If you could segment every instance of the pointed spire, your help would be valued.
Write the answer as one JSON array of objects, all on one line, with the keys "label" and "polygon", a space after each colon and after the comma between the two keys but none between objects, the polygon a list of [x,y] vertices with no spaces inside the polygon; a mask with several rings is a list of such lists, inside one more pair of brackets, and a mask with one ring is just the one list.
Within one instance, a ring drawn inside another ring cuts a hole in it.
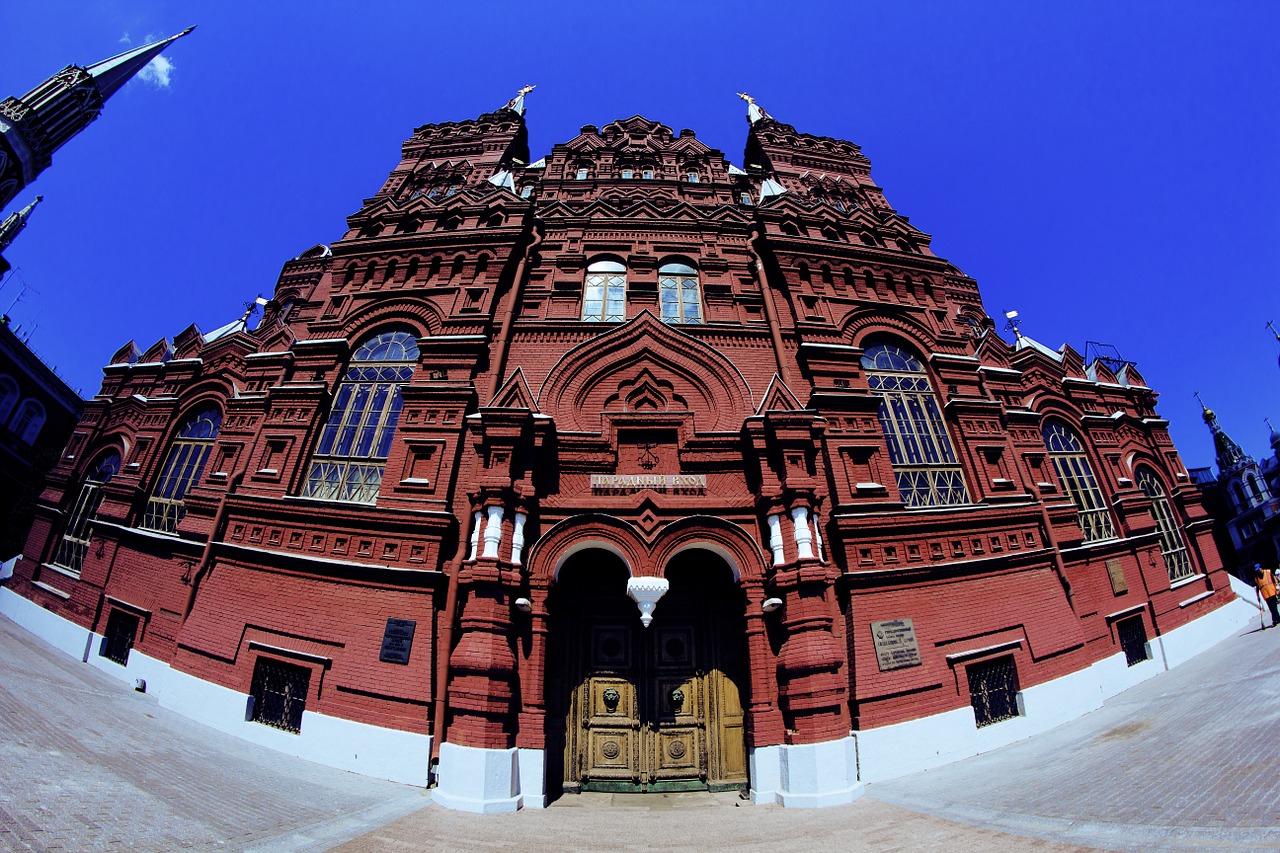
[{"label": "pointed spire", "polygon": [[104,101],[121,88],[174,41],[189,34],[196,27],[192,26],[173,36],[131,50],[89,66],[85,70],[93,78],[101,97]]},{"label": "pointed spire", "polygon": [[11,245],[14,239],[24,228],[33,210],[42,200],[42,196],[37,195],[33,201],[23,208],[7,217],[0,225],[0,254]]},{"label": "pointed spire", "polygon": [[96,119],[106,100],[176,39],[190,33],[192,27],[174,36],[127,52],[87,67],[68,66],[19,98],[9,97],[0,102],[0,135],[15,156],[0,161],[0,208],[51,164],[52,154]]},{"label": "pointed spire", "polygon": [[1270,433],[1269,438],[1269,443],[1273,450],[1280,456],[1280,434],[1272,424],[1269,418],[1263,418],[1267,424]]},{"label": "pointed spire", "polygon": [[1215,444],[1216,460],[1221,474],[1226,474],[1244,467],[1251,461],[1240,447],[1226,434],[1217,421],[1216,413],[1205,405],[1198,392],[1193,393],[1202,406],[1202,416],[1212,435]]},{"label": "pointed spire", "polygon": [[529,84],[521,88],[513,98],[508,101],[504,108],[512,111],[522,116],[525,114],[524,100],[526,95],[532,92],[537,86],[533,84]]}]

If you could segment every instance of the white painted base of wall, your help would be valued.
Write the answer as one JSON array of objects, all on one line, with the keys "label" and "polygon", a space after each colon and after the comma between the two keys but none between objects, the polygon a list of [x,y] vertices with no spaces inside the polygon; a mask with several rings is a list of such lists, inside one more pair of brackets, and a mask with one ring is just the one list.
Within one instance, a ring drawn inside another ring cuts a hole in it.
[{"label": "white painted base of wall", "polygon": [[174,669],[133,649],[124,667],[98,655],[104,638],[48,611],[5,588],[0,588],[0,614],[62,651],[132,686],[138,678],[146,680],[146,692],[156,697],[161,706],[216,729],[254,743],[315,762],[377,778],[426,787],[432,737],[352,721],[304,710],[300,735],[290,733],[247,720],[248,696]]},{"label": "white painted base of wall", "polygon": [[864,785],[858,778],[856,742],[852,736],[836,740],[813,744],[781,745],[779,756],[780,784],[777,800],[783,807],[824,807],[850,803],[864,793]]},{"label": "white painted base of wall", "polygon": [[545,750],[520,748],[517,753],[521,806],[527,808],[541,809],[547,806],[546,783]]},{"label": "white painted base of wall", "polygon": [[855,732],[861,782],[882,781],[933,768],[995,749],[1053,728],[1100,707],[1103,701],[1182,662],[1244,628],[1251,618],[1257,619],[1257,610],[1238,599],[1190,623],[1149,641],[1153,657],[1130,668],[1120,652],[1084,669],[1021,691],[1024,715],[978,729],[973,711],[968,707],[889,726]]},{"label": "white painted base of wall", "polygon": [[780,758],[782,747],[778,745],[750,747],[748,751],[750,783],[750,796],[752,804],[771,804],[777,802],[781,786]]},{"label": "white painted base of wall", "polygon": [[438,771],[439,784],[433,795],[434,802],[448,809],[485,814],[516,811],[521,805],[519,763],[519,752],[516,748],[490,749],[463,746],[446,742],[441,744]]}]

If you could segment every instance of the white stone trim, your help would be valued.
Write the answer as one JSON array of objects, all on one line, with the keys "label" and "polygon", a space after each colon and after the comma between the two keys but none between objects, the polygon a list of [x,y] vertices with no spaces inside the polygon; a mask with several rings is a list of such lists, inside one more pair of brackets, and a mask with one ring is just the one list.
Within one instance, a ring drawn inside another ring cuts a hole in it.
[{"label": "white stone trim", "polygon": [[518,748],[517,753],[519,787],[520,791],[520,805],[525,808],[542,809],[547,806],[545,751],[540,749]]},{"label": "white stone trim", "polygon": [[812,744],[787,744],[779,747],[779,786],[777,801],[785,807],[822,807],[846,804],[864,794],[864,784],[858,779],[857,746],[853,736],[836,740]]}]

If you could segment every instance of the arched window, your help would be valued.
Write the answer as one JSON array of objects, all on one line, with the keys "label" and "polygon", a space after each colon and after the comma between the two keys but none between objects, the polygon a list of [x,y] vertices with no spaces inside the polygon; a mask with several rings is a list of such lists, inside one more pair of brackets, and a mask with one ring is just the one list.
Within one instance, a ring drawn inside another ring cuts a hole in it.
[{"label": "arched window", "polygon": [[1195,574],[1176,514],[1167,497],[1161,482],[1149,467],[1139,466],[1135,473],[1136,484],[1151,501],[1151,513],[1156,522],[1160,537],[1160,548],[1168,573],[1170,581],[1175,581]]},{"label": "arched window", "polygon": [[91,526],[102,499],[102,487],[120,470],[121,458],[118,452],[111,450],[104,454],[89,470],[68,516],[65,529],[52,560],[54,564],[70,570],[78,575],[82,567],[92,533]]},{"label": "arched window", "polygon": [[1042,428],[1042,434],[1057,475],[1067,495],[1077,508],[1078,520],[1086,542],[1115,538],[1115,533],[1111,518],[1083,447],[1075,433],[1058,421],[1047,421]]},{"label": "arched window", "polygon": [[219,432],[222,416],[217,406],[209,405],[189,416],[175,435],[145,511],[141,526],[145,528],[172,533],[185,514],[184,498],[190,489],[199,481],[214,441]]},{"label": "arched window", "polygon": [[8,375],[0,375],[0,423],[7,422],[18,401],[20,394],[16,381]]},{"label": "arched window", "polygon": [[619,322],[626,320],[626,287],[625,266],[615,261],[598,261],[588,265],[584,291],[582,319],[586,321]]},{"label": "arched window", "polygon": [[29,398],[23,401],[11,423],[11,430],[23,442],[28,445],[33,445],[46,420],[46,414],[44,408],[37,400]]},{"label": "arched window", "polygon": [[697,270],[683,263],[668,263],[659,268],[659,283],[662,320],[669,323],[703,323],[703,316]]},{"label": "arched window", "polygon": [[915,356],[891,343],[876,343],[867,347],[861,360],[872,393],[881,398],[879,416],[901,497],[906,507],[920,507],[965,504],[969,500],[959,464],[952,448],[943,418],[923,366]]},{"label": "arched window", "polygon": [[406,330],[384,332],[366,339],[354,352],[351,363],[336,392],[328,421],[320,433],[303,492],[305,497],[373,504],[379,491],[388,454],[402,407],[401,386],[410,380],[419,354],[415,336]]},{"label": "arched window", "polygon": [[1238,510],[1243,511],[1248,509],[1250,505],[1249,501],[1245,493],[1244,488],[1240,481],[1236,480],[1231,483],[1231,489]]}]

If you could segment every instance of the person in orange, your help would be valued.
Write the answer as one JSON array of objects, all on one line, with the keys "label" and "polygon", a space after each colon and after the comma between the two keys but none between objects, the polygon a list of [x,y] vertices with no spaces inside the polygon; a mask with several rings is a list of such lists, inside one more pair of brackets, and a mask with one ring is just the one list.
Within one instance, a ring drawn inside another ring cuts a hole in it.
[{"label": "person in orange", "polygon": [[1277,587],[1274,573],[1270,569],[1265,569],[1259,564],[1255,564],[1254,571],[1254,578],[1258,597],[1266,602],[1272,619],[1272,628],[1280,624],[1280,611],[1277,606]]}]

